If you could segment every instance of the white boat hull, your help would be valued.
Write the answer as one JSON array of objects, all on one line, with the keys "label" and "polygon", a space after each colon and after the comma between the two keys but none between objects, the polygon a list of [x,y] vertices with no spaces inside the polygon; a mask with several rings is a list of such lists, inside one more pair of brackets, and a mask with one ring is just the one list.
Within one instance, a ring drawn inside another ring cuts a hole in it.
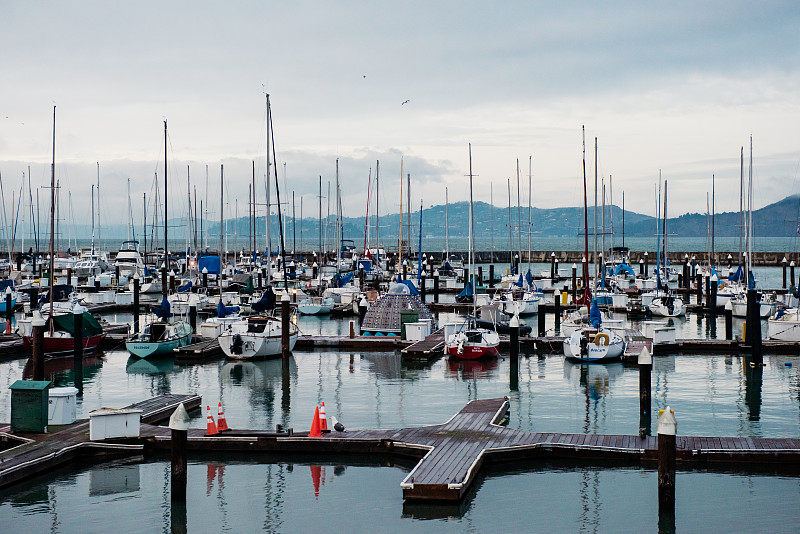
[{"label": "white boat hull", "polygon": [[[615,360],[621,357],[625,348],[625,341],[618,335],[608,330],[582,329],[573,332],[563,343],[563,348],[565,357],[586,362],[598,362]],[[582,343],[583,338],[586,342]]]}]

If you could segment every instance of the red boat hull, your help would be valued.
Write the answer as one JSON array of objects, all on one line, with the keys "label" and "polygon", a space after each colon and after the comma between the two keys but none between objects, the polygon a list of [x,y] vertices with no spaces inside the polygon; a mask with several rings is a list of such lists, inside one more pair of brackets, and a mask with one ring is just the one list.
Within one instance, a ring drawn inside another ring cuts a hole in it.
[{"label": "red boat hull", "polygon": [[481,346],[464,344],[461,353],[459,353],[459,347],[456,345],[447,347],[447,351],[448,355],[458,358],[470,360],[491,357],[496,357],[499,353],[498,346]]},{"label": "red boat hull", "polygon": [[[58,337],[52,338],[44,335],[43,346],[43,350],[45,354],[56,356],[60,355],[71,354],[74,352],[74,338],[70,337]],[[102,340],[106,334],[95,335],[83,338],[83,344],[84,352],[90,352],[96,350]],[[32,341],[30,336],[24,336],[23,341],[25,346],[28,351],[32,351]]]}]

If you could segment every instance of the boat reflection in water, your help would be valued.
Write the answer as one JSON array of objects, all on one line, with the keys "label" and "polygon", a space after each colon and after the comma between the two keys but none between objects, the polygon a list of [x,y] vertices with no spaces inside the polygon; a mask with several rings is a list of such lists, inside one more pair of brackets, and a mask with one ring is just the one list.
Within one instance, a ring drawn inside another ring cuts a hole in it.
[{"label": "boat reflection in water", "polygon": [[152,357],[149,359],[144,359],[131,355],[126,364],[126,372],[129,374],[162,375],[172,373],[175,368],[175,357],[170,355],[162,357]]},{"label": "boat reflection in water", "polygon": [[477,360],[467,360],[456,358],[448,358],[446,362],[445,373],[445,377],[463,380],[484,379],[496,378],[498,375],[499,363],[499,359]]},{"label": "boat reflection in water", "polygon": [[[45,379],[52,381],[52,387],[73,383],[75,378],[74,371],[74,362],[72,357],[67,358],[59,358],[45,359],[44,364],[44,373]],[[104,361],[99,353],[83,357],[83,377],[84,381],[94,378],[103,365]],[[23,371],[23,379],[28,380],[33,380],[33,365],[32,358],[28,358]]]}]

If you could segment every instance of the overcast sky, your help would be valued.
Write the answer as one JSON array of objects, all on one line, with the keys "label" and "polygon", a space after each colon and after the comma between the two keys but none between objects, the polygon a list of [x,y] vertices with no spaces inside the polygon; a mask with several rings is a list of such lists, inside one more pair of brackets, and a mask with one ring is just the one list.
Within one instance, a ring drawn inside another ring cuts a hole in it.
[{"label": "overcast sky", "polygon": [[[533,205],[543,208],[582,204],[581,125],[586,125],[589,198],[593,204],[594,138],[598,137],[600,178],[613,176],[614,202],[619,205],[624,190],[626,209],[653,215],[659,169],[669,182],[670,215],[706,211],[706,195],[716,174],[716,211],[739,209],[739,152],[753,134],[755,208],[798,192],[800,157],[800,5],[796,2],[611,2],[351,2],[140,1],[0,2],[0,168],[7,207],[29,164],[34,189],[50,183],[53,104],[57,106],[56,175],[62,186],[62,207],[71,191],[75,222],[88,222],[91,191],[99,163],[103,223],[125,223],[129,178],[136,225],[141,224],[143,193],[151,197],[154,172],[163,178],[163,120],[169,121],[170,216],[186,213],[187,168],[199,199],[205,199],[207,165],[213,218],[218,219],[220,164],[224,164],[226,209],[244,216],[255,161],[258,201],[264,203],[265,91],[271,96],[277,158],[283,201],[295,191],[298,217],[302,195],[305,217],[317,217],[319,175],[326,195],[338,158],[345,216],[363,215],[369,173],[380,159],[381,213],[398,211],[400,166],[411,175],[413,206],[443,204],[447,186],[451,202],[468,199],[468,143],[472,143],[476,198],[507,205],[506,179],[515,177],[519,157],[526,205],[528,164],[532,155]],[[48,191],[39,189],[43,212]]]}]

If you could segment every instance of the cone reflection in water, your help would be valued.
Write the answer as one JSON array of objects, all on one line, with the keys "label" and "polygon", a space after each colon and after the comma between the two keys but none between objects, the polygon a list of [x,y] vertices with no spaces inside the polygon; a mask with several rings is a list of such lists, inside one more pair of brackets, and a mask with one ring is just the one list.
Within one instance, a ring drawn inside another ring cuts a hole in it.
[{"label": "cone reflection in water", "polygon": [[207,436],[215,435],[219,433],[219,432],[210,411],[210,407],[211,406],[207,405]]},{"label": "cone reflection in water", "polygon": [[314,494],[317,499],[319,495],[319,490],[321,483],[325,484],[322,478],[322,470],[321,466],[315,465],[311,465],[310,468],[312,477],[312,481],[314,486]]},{"label": "cone reflection in water", "polygon": [[220,401],[218,404],[217,430],[220,432],[224,431],[229,430],[224,414],[222,406]]},{"label": "cone reflection in water", "polygon": [[309,433],[309,437],[321,437],[320,422],[320,418],[319,407],[316,407],[314,417],[312,423],[311,429]]},{"label": "cone reflection in water", "polygon": [[319,414],[320,420],[320,430],[324,433],[329,431],[327,423],[327,416],[324,402],[322,402],[320,408]]}]

